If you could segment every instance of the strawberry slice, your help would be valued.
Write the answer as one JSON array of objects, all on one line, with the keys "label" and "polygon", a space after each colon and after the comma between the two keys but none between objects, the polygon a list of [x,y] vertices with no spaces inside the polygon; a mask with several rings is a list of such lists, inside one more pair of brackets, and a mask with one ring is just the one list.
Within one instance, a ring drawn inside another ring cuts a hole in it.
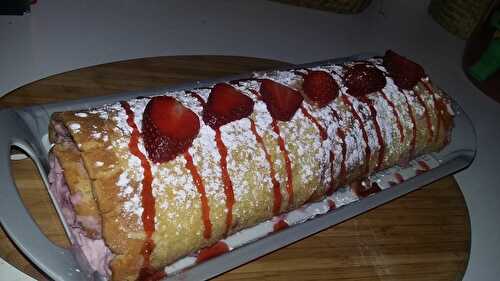
[{"label": "strawberry slice", "polygon": [[326,72],[322,71],[309,71],[307,75],[304,78],[303,86],[303,90],[309,102],[318,107],[324,107],[337,97],[339,89],[338,85],[331,75]]},{"label": "strawberry slice", "polygon": [[223,83],[219,83],[214,86],[209,96],[203,112],[203,121],[214,129],[216,129],[226,124],[249,116],[253,111],[253,107],[254,103],[252,99],[245,95],[229,84]]},{"label": "strawberry slice", "polygon": [[362,97],[370,93],[376,92],[380,90],[385,87],[386,82],[385,78],[383,74],[379,69],[374,66],[370,64],[364,63],[357,63],[347,67],[344,77],[345,82],[347,87],[347,94],[357,97]]},{"label": "strawberry slice", "polygon": [[260,88],[260,92],[268,110],[273,118],[282,121],[287,121],[291,120],[295,113],[298,109],[302,103],[303,99],[302,95],[297,91],[293,89],[272,80],[267,79],[263,79]]},{"label": "strawberry slice", "polygon": [[191,145],[194,139],[198,134],[200,127],[199,119],[196,114],[172,97],[164,96],[159,96],[151,99],[148,103],[143,114],[142,127],[142,134],[144,141],[144,145],[150,159],[156,163],[161,163],[173,160],[176,156],[185,152]]},{"label": "strawberry slice", "polygon": [[391,50],[387,50],[385,54],[383,60],[383,64],[391,76],[394,80],[395,84],[399,87],[403,89],[410,90],[417,84],[420,79],[426,76],[424,69],[418,64],[396,53]]}]

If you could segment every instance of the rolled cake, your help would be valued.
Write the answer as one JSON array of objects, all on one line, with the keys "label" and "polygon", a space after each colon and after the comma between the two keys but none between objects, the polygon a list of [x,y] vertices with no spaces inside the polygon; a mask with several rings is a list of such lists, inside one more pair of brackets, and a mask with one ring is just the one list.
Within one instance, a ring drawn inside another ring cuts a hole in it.
[{"label": "rolled cake", "polygon": [[67,222],[73,232],[73,243],[82,250],[92,268],[110,280],[154,280],[164,276],[163,268],[183,257],[194,254],[231,234],[297,208],[306,203],[320,200],[340,187],[362,180],[376,172],[398,164],[403,164],[419,155],[440,150],[448,143],[453,125],[450,99],[432,83],[419,65],[389,50],[385,56],[338,65],[330,64],[304,69],[255,73],[250,78],[182,91],[166,92],[160,96],[136,98],[85,110],[53,113],[49,130],[52,144],[50,181],[52,190]]}]

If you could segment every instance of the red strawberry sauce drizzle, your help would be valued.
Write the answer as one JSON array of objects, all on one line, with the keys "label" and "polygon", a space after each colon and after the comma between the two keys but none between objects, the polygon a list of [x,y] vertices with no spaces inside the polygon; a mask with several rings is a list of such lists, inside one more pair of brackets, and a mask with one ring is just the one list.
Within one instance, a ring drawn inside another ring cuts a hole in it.
[{"label": "red strawberry sauce drizzle", "polygon": [[421,160],[419,160],[418,163],[420,167],[416,170],[416,174],[419,175],[424,173],[430,170],[431,168],[425,161]]},{"label": "red strawberry sauce drizzle", "polygon": [[261,95],[258,91],[254,90],[250,90],[250,93],[251,91],[253,95],[254,94],[258,100],[262,100],[262,96]]},{"label": "red strawberry sauce drizzle", "polygon": [[365,167],[365,174],[369,176],[370,169],[371,153],[371,149],[369,145],[368,139],[368,135],[364,126],[361,118],[354,108],[354,107],[352,103],[346,95],[341,95],[342,99],[343,102],[348,105],[353,116],[357,121],[362,131],[363,140],[364,140],[366,146],[365,147],[366,162]]},{"label": "red strawberry sauce drizzle", "polygon": [[228,153],[227,148],[223,142],[220,130],[220,128],[215,130],[216,134],[216,143],[220,156],[221,156],[220,163],[221,170],[224,189],[224,192],[226,196],[226,206],[227,210],[225,235],[227,235],[232,225],[233,216],[234,194],[233,185],[228,171],[227,164],[227,157]]},{"label": "red strawberry sauce drizzle", "polygon": [[[288,205],[290,206],[293,202],[293,178],[291,161],[289,157],[288,152],[285,145],[285,141],[281,135],[278,123],[277,123],[276,119],[272,118],[272,126],[273,130],[276,134],[278,139],[278,144],[281,151],[283,155],[285,161],[287,177],[286,189],[288,194]],[[262,98],[260,93],[254,90],[250,90],[260,101]],[[281,203],[281,197],[280,200]]]},{"label": "red strawberry sauce drizzle", "polygon": [[[443,114],[448,110],[443,98],[441,98],[437,101],[436,105],[436,109],[439,113],[444,131],[445,133],[450,128],[453,126],[452,121]],[[450,135],[445,135],[443,140],[444,144],[445,144],[449,143],[450,139]]]},{"label": "red strawberry sauce drizzle", "polygon": [[187,151],[183,154],[186,161],[186,167],[190,172],[192,176],[193,182],[195,183],[197,190],[200,195],[201,204],[202,212],[202,219],[204,226],[204,230],[203,235],[206,240],[210,239],[212,234],[212,224],[210,220],[210,210],[204,184],[202,179],[196,167],[193,162],[193,159],[190,153]]},{"label": "red strawberry sauce drizzle", "polygon": [[[411,108],[411,106],[408,100],[408,98],[404,92],[400,87],[395,84],[398,90],[402,95],[404,99],[410,119],[413,125],[412,128],[412,138],[410,144],[409,159],[413,159],[415,155],[416,140],[417,134],[417,127],[416,118]],[[383,96],[393,109],[393,113],[394,113],[397,119],[398,127],[400,130],[401,134],[401,138],[403,138],[403,130],[402,128],[400,119],[394,106],[394,103],[388,99],[386,95],[382,92]]]},{"label": "red strawberry sauce drizzle", "polygon": [[337,130],[336,134],[340,137],[342,141],[341,145],[342,151],[342,158],[340,174],[340,178],[343,182],[346,179],[347,175],[347,167],[346,163],[347,153],[346,136],[344,130],[343,130],[339,127]]},{"label": "red strawberry sauce drizzle", "polygon": [[135,280],[140,281],[158,281],[164,278],[167,274],[162,270],[157,270],[152,267],[147,267],[149,268],[144,268],[140,271],[137,279]]},{"label": "red strawberry sauce drizzle", "polygon": [[426,171],[430,170],[431,168],[425,161],[421,160],[419,160],[418,163],[421,168]]},{"label": "red strawberry sauce drizzle", "polygon": [[[345,179],[347,175],[346,160],[347,152],[346,141],[346,137],[344,132],[339,125],[336,131],[336,135],[342,140],[341,144],[342,152],[342,157],[339,178],[339,184],[342,184]],[[330,152],[331,167],[331,179],[330,186],[327,191],[327,195],[332,195],[338,185],[335,184],[333,170],[335,156],[334,153]],[[340,119],[339,114],[332,108],[330,107],[333,116],[338,123]]]},{"label": "red strawberry sauce drizzle", "polygon": [[[327,139],[327,134],[326,130],[319,122],[315,117],[310,114],[306,108],[302,105],[300,107],[302,114],[312,122],[318,129],[320,134],[321,140],[323,140],[323,141]],[[301,72],[297,70],[294,70],[293,73],[302,77],[306,77],[306,73]],[[310,70],[305,70],[308,71]]]},{"label": "red strawberry sauce drizzle", "polygon": [[330,199],[328,199],[328,201],[329,211],[336,209],[336,205],[334,201]]},{"label": "red strawberry sauce drizzle", "polygon": [[[227,167],[227,148],[222,140],[220,128],[215,130],[216,134],[216,138],[215,139],[218,150],[221,157],[220,164],[225,196],[226,194],[226,206],[227,210],[225,235],[228,233],[232,225],[233,214],[232,213],[234,202],[234,192],[232,182]],[[197,171],[195,166],[193,164],[193,170],[190,169],[193,179],[198,178],[200,179],[195,181],[199,194],[200,192],[202,203],[202,211],[203,221],[205,225],[204,237],[208,240],[211,236],[211,231],[212,225],[210,221],[209,212],[210,212],[202,180]],[[202,97],[198,94],[192,91],[187,91],[190,95],[197,99],[199,103],[203,106],[206,104]]]},{"label": "red strawberry sauce drizzle", "polygon": [[439,136],[441,124],[441,121],[442,117],[439,111],[439,107],[438,102],[436,99],[435,93],[434,92],[430,84],[426,81],[422,79],[421,78],[421,82],[422,82],[424,86],[431,95],[435,106],[436,122],[437,122],[436,127],[435,136],[435,140],[437,141],[439,140]]},{"label": "red strawberry sauce drizzle", "polygon": [[250,119],[251,125],[251,130],[255,137],[257,141],[261,146],[265,154],[266,160],[268,161],[270,168],[270,175],[273,186],[274,201],[273,206],[273,215],[278,215],[281,209],[281,204],[282,198],[280,185],[276,178],[276,174],[273,162],[269,153],[268,152],[263,140],[261,136],[258,134],[254,120]]},{"label": "red strawberry sauce drizzle", "polygon": [[333,164],[335,160],[335,155],[333,151],[331,151],[329,152],[330,170],[330,182],[328,187],[326,191],[326,195],[328,196],[332,195],[335,190],[336,190],[336,186],[334,174],[334,166]]},{"label": "red strawberry sauce drizzle", "polygon": [[409,158],[412,159],[413,159],[415,155],[415,151],[417,132],[417,126],[415,118],[415,116],[412,110],[409,102],[408,99],[405,94],[402,90],[400,90],[404,98],[411,121],[413,125],[412,130],[412,139],[410,145]]},{"label": "red strawberry sauce drizzle", "polygon": [[[227,169],[227,149],[222,141],[220,134],[220,129],[216,129],[216,138],[217,146],[221,155],[221,161],[220,163],[223,176],[224,189],[227,199],[226,204],[228,211],[226,219],[226,233],[228,232],[232,222],[232,207],[234,203],[234,194],[231,181]],[[273,187],[274,202],[273,203],[273,214],[276,215],[280,213],[282,198],[280,185],[276,178],[276,174],[271,156],[268,152],[262,137],[258,134],[254,120],[250,118],[248,118],[251,124],[251,130],[257,141],[261,146],[265,154],[266,159],[270,166],[270,174]],[[198,94],[192,91],[187,91],[190,95],[197,99],[202,106],[206,104],[202,97]],[[204,214],[204,221],[205,225],[209,224],[211,230],[211,224],[209,220],[209,216]],[[260,94],[256,91],[250,91],[260,99]],[[240,80],[236,81],[232,81],[232,83],[239,84]],[[204,230],[207,231],[207,225]],[[209,214],[209,210],[205,213]],[[205,219],[206,215],[207,219]]]},{"label": "red strawberry sauce drizzle", "polygon": [[403,126],[402,126],[400,117],[396,109],[395,105],[386,95],[382,90],[381,93],[382,96],[388,104],[392,111],[392,112],[396,119],[397,128],[398,128],[400,135],[400,142],[403,143],[404,141],[404,131]]},{"label": "red strawberry sauce drizzle", "polygon": [[390,181],[388,182],[391,187],[394,186],[395,186],[403,182],[404,182],[404,177],[398,172],[397,171],[394,175],[394,177],[396,181]]},{"label": "red strawberry sauce drizzle", "polygon": [[381,190],[380,186],[375,182],[371,183],[371,187],[367,189],[365,189],[363,183],[360,181],[359,181],[352,183],[351,186],[352,189],[358,197],[363,198],[364,198],[372,194],[380,192]]},{"label": "red strawberry sauce drizzle", "polygon": [[289,208],[292,205],[294,197],[293,188],[293,181],[292,166],[287,149],[286,150],[285,142],[283,138],[280,133],[279,125],[275,119],[273,119],[272,122],[273,131],[275,132],[278,137],[278,141],[279,147],[283,155],[285,161],[287,177],[286,189],[288,194],[288,204]]},{"label": "red strawberry sauce drizzle", "polygon": [[202,262],[223,254],[227,252],[229,252],[229,248],[227,244],[226,243],[222,241],[218,241],[218,242],[211,246],[203,249],[198,253],[196,260],[197,264]]},{"label": "red strawberry sauce drizzle", "polygon": [[366,190],[365,191],[362,195],[365,195],[365,197],[369,195],[369,194],[373,194],[381,191],[381,189],[379,185],[377,184],[379,183],[373,182],[370,188]]},{"label": "red strawberry sauce drizzle", "polygon": [[[317,128],[320,134],[320,136],[323,141],[327,139],[327,135],[326,130],[319,122],[315,117],[311,115],[309,111],[302,105],[300,105],[300,107],[302,114],[312,122]],[[257,92],[252,90],[252,94],[253,93],[258,97],[256,98],[261,99],[261,95]]]},{"label": "red strawberry sauce drizzle", "polygon": [[319,131],[322,142],[323,141],[327,139],[327,134],[325,129],[314,116],[311,115],[306,108],[302,105],[301,104],[300,108],[303,115],[307,118],[316,126]]},{"label": "red strawberry sauce drizzle", "polygon": [[397,172],[397,173],[394,174],[395,177],[398,183],[400,183],[404,182],[404,178],[401,174]]},{"label": "red strawberry sauce drizzle", "polygon": [[274,222],[273,228],[273,232],[277,232],[289,227],[288,223],[283,219],[281,217],[275,224]]},{"label": "red strawberry sauce drizzle", "polygon": [[413,92],[419,104],[424,108],[424,112],[425,112],[427,128],[429,132],[428,141],[428,143],[431,143],[433,139],[432,121],[430,116],[429,111],[426,104],[422,98],[419,92],[415,90],[413,90]]},{"label": "red strawberry sauce drizzle", "polygon": [[[122,106],[128,115],[127,122],[133,130],[129,145],[131,152],[140,159],[144,170],[143,189],[141,193],[144,211],[142,217],[145,232],[147,237],[143,247],[144,264],[140,274],[139,280],[156,280],[164,276],[164,273],[155,271],[150,264],[150,256],[154,248],[154,242],[151,238],[154,231],[154,199],[151,188],[152,179],[151,168],[149,163],[138,147],[139,132],[134,122],[133,113],[128,102],[121,102]],[[220,163],[226,198],[227,215],[226,220],[226,235],[232,226],[232,211],[234,203],[234,191],[227,167],[227,148],[222,140],[220,129],[215,129],[216,135],[215,139],[221,158]],[[211,236],[212,226],[209,215],[210,211],[203,182],[189,152],[185,152],[186,168],[190,171],[200,196],[202,208],[202,216],[205,229],[204,236],[208,240]],[[261,137],[256,130],[255,122],[249,118],[252,132],[261,146],[270,165],[270,173],[273,185],[274,201],[273,214],[278,214],[281,208],[282,197],[279,183],[276,179],[274,167],[270,156]],[[286,188],[289,195],[288,205],[293,204],[293,183],[291,162],[277,121],[273,118],[272,125],[273,131],[277,134],[279,146],[285,160],[287,176]],[[365,145],[365,152],[367,160],[366,168],[366,175],[370,170],[370,158],[372,152],[368,142],[368,135],[361,118],[354,108],[353,104],[346,95],[341,95],[342,100],[349,108],[361,128]],[[359,99],[369,107],[372,120],[374,124],[380,149],[378,161],[375,170],[379,169],[383,162],[385,151],[381,130],[377,120],[377,112],[372,102]],[[214,245],[201,251],[197,258],[197,263],[229,251],[228,246],[222,240]],[[346,162],[347,151],[344,131],[338,126],[336,134],[342,141],[342,159],[339,178],[344,181],[347,173]],[[414,155],[417,129],[415,118],[406,95],[403,93],[406,105],[413,124],[413,137],[410,150],[411,159]],[[304,116],[310,120],[317,128],[322,140],[327,139],[327,133],[315,117],[310,114],[302,104],[300,108]],[[394,104],[385,94],[381,92],[383,98],[387,101],[396,119],[401,141],[404,141],[404,133],[400,118]],[[415,90],[415,96],[417,100],[424,108],[426,116],[428,129],[430,133],[429,142],[433,140],[433,133],[431,119],[426,105],[419,94]],[[369,189],[355,188],[354,190],[359,197],[365,197],[381,190],[377,183],[373,183]],[[282,218],[274,226],[274,231],[278,231],[289,226]],[[198,100],[201,105],[205,106],[204,100],[196,92],[188,91],[186,92]],[[423,84],[431,94],[436,105],[436,100],[433,92],[428,84],[422,80]],[[436,137],[439,133],[441,117],[438,111],[436,114],[438,123]],[[332,166],[335,158],[334,153],[330,152],[330,159]],[[338,120],[339,116],[332,107],[332,113]],[[261,100],[260,93],[251,91]],[[304,76],[304,73],[295,71],[297,75]],[[331,200],[331,209],[335,208],[334,202]],[[330,188],[334,187],[332,170],[332,184]]]},{"label": "red strawberry sauce drizzle", "polygon": [[[194,182],[197,188],[197,190],[200,195],[201,204],[202,210],[202,218],[204,225],[204,232],[203,234],[205,239],[210,239],[212,234],[212,224],[210,218],[210,209],[207,198],[204,184],[196,166],[194,165],[192,157],[188,151],[184,152],[184,157],[186,161],[186,167],[190,172],[192,176]],[[195,92],[191,91],[186,92],[194,98],[200,103],[202,107],[205,105],[205,102],[201,96]]]},{"label": "red strawberry sauce drizzle", "polygon": [[372,121],[374,124],[375,129],[377,138],[380,148],[378,156],[378,161],[374,169],[375,170],[379,170],[383,163],[383,162],[385,155],[385,146],[380,126],[377,120],[377,113],[372,101],[368,99],[364,99],[361,101],[368,105],[370,112]]},{"label": "red strawberry sauce drizzle", "polygon": [[141,217],[146,237],[141,251],[144,261],[137,280],[158,280],[165,276],[165,272],[156,270],[152,267],[150,262],[151,254],[155,246],[152,236],[155,230],[154,217],[155,219],[155,199],[152,193],[152,181],[153,179],[150,164],[146,157],[139,149],[138,145],[140,134],[137,126],[134,121],[134,114],[128,102],[122,101],[120,103],[127,115],[127,123],[132,129],[130,140],[128,146],[132,154],[140,159],[141,165],[143,169],[143,175],[141,195],[141,201],[143,209],[143,212]]}]

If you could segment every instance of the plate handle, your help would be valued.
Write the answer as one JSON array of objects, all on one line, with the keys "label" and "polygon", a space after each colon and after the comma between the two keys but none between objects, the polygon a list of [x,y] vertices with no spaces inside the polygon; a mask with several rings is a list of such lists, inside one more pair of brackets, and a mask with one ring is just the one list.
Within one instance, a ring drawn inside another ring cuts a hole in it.
[{"label": "plate handle", "polygon": [[[0,139],[0,221],[2,226],[8,235],[25,256],[36,265],[44,272],[54,280],[61,280],[80,281],[92,279],[92,276],[87,276],[80,268],[72,251],[55,245],[43,234],[25,207],[21,199],[16,186],[12,177],[10,161],[10,150],[13,145],[23,144],[28,148],[31,146],[30,141],[33,137],[22,119],[12,110],[2,110],[0,113],[0,125],[3,135]],[[32,157],[36,155],[29,155]]]}]

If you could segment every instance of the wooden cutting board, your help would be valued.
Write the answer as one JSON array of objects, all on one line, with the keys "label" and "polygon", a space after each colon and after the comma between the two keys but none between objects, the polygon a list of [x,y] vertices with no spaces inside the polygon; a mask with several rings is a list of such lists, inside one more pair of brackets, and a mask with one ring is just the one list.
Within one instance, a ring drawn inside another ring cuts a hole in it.
[{"label": "wooden cutting board", "polygon": [[[467,264],[470,245],[470,234],[468,212],[462,195],[454,178],[449,176],[421,189],[329,229],[219,276],[216,280],[398,280],[461,280]],[[0,107],[15,107],[111,94],[124,91],[148,89],[178,83],[212,78],[288,65],[282,62],[253,58],[221,56],[179,56],[147,58],[113,63],[75,70],[46,78],[24,86],[0,99]],[[13,175],[25,204],[46,235],[58,245],[67,246],[68,242],[61,225],[41,180],[31,160],[12,161]],[[21,270],[38,280],[48,279],[20,254],[1,229],[0,234],[0,256]]]}]

